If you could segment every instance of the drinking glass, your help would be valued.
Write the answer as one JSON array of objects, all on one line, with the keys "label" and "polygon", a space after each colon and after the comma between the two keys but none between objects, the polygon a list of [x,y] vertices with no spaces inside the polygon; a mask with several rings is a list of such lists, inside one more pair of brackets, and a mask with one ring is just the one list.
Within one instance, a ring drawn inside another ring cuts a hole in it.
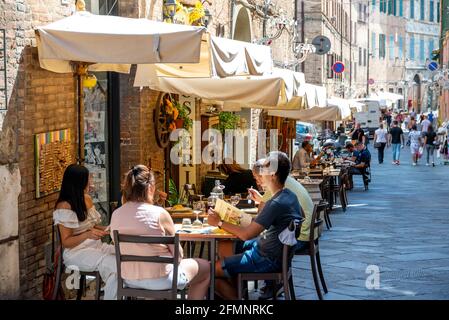
[{"label": "drinking glass", "polygon": [[203,219],[203,227],[209,226],[208,225],[208,219],[209,218],[205,217]]},{"label": "drinking glass", "polygon": [[192,225],[191,219],[189,218],[184,218],[182,221],[182,229],[191,229]]},{"label": "drinking glass", "polygon": [[193,222],[192,227],[196,228],[200,228],[202,227],[202,223],[199,219],[198,215],[204,211],[204,203],[200,201],[197,202],[194,202],[193,207],[194,211],[193,211],[196,215],[196,220]]}]

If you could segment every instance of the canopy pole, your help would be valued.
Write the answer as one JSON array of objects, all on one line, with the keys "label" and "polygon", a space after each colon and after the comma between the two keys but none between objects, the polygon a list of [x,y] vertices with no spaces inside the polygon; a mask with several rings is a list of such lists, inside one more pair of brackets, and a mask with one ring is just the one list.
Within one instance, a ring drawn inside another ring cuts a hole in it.
[{"label": "canopy pole", "polygon": [[78,63],[77,66],[77,73],[76,71],[77,79],[78,103],[78,164],[83,165],[85,160],[84,145],[84,115],[85,111],[84,102],[84,92],[83,81],[87,73],[87,64]]}]

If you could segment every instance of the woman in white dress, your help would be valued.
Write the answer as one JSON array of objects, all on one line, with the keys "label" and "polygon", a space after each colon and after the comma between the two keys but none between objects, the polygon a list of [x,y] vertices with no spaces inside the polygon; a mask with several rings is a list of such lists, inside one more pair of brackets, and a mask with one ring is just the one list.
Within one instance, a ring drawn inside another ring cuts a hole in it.
[{"label": "woman in white dress", "polygon": [[100,226],[101,216],[96,210],[91,199],[87,194],[89,187],[89,172],[87,168],[79,165],[69,165],[66,169],[64,173],[60,194],[53,214],[54,224],[59,227],[62,245],[64,248],[64,264],[71,269],[89,272],[95,271],[99,271],[101,278],[105,282],[104,293],[104,300],[116,300],[117,284],[116,263],[114,246],[102,242],[101,238],[109,233],[106,226]]}]

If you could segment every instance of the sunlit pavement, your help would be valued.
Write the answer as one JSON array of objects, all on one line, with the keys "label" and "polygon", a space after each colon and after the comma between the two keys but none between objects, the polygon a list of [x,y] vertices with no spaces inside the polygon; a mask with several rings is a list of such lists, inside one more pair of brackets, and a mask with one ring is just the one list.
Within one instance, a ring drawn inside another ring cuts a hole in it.
[{"label": "sunlit pavement", "polygon": [[[344,214],[341,209],[337,209],[330,215],[334,227],[330,231],[325,230],[320,243],[322,265],[329,292],[324,299],[449,299],[449,166],[426,167],[424,157],[416,167],[412,167],[409,147],[402,150],[400,166],[392,165],[391,148],[386,150],[384,163],[379,165],[377,161],[377,150],[373,150],[371,143],[370,148],[372,155],[372,181],[368,191],[364,191],[361,176],[354,176],[354,190],[348,193],[350,205]],[[306,300],[317,299],[310,269],[310,259],[306,257],[294,257],[294,284],[297,298]],[[377,266],[380,272],[378,289],[366,289],[367,279],[371,274],[367,285],[377,287],[372,272],[376,267],[366,270],[369,265]]]}]

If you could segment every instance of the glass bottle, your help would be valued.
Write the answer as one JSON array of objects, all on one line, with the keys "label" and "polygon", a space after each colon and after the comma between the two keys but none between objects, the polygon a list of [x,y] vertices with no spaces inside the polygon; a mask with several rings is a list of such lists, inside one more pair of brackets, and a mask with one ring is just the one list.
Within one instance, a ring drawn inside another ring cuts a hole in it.
[{"label": "glass bottle", "polygon": [[224,191],[223,193],[224,186],[222,185],[221,184],[220,180],[215,180],[215,186],[212,190],[212,194],[213,193],[217,195],[217,198],[224,199]]}]

